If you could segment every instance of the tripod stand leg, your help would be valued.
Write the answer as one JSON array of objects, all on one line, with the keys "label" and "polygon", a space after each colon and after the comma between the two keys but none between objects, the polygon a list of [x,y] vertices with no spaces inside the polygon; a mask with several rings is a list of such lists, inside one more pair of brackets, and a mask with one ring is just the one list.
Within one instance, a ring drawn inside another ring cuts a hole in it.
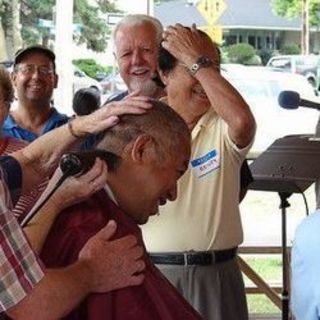
[{"label": "tripod stand leg", "polygon": [[288,270],[287,247],[287,243],[286,220],[286,208],[290,206],[289,201],[288,203],[287,199],[289,195],[286,193],[279,193],[280,198],[281,202],[280,206],[281,210],[282,226],[281,224],[282,230],[282,278],[283,282],[282,299],[282,320],[288,320],[289,318],[289,304],[288,281]]}]

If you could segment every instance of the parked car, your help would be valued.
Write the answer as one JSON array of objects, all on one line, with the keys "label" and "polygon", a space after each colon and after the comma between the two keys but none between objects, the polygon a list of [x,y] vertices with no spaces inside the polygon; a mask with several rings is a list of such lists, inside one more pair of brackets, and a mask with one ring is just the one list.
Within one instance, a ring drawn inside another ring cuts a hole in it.
[{"label": "parked car", "polygon": [[267,64],[267,67],[277,68],[287,72],[300,74],[306,77],[307,79],[312,85],[316,89],[320,89],[320,56],[314,55],[278,55],[280,56],[275,56],[270,59]]},{"label": "parked car", "polygon": [[96,80],[88,76],[81,70],[77,67],[73,65],[73,93],[74,93],[80,89],[84,88],[88,88],[88,87],[97,89],[101,94],[102,92],[102,88],[100,83]]},{"label": "parked car", "polygon": [[121,77],[119,73],[115,74],[117,75],[110,75],[100,82],[100,84],[102,88],[102,92],[105,94],[110,95],[115,94],[119,92],[126,91],[127,89],[127,87]]},{"label": "parked car", "polygon": [[295,110],[287,110],[280,107],[278,103],[278,97],[280,92],[287,90],[296,91],[305,99],[317,99],[312,87],[304,77],[300,75],[271,71],[264,67],[253,67],[239,66],[235,68],[224,67],[223,76],[234,85],[248,103],[255,117],[257,125],[257,131],[255,141],[251,150],[248,156],[254,158],[266,149],[277,139],[284,136],[294,134],[314,134],[316,125],[319,115],[318,111],[305,108],[299,108]]},{"label": "parked car", "polygon": [[104,72],[103,72],[99,71],[101,72],[96,72],[95,79],[100,82],[101,81],[105,79],[109,74],[110,73]]}]

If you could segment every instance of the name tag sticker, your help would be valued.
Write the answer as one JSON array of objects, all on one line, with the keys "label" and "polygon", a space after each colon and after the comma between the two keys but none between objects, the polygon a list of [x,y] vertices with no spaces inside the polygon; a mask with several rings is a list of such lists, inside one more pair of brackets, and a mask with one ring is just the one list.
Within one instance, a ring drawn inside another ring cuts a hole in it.
[{"label": "name tag sticker", "polygon": [[205,155],[199,158],[192,160],[191,163],[192,168],[198,178],[199,178],[219,168],[220,166],[219,160],[219,156],[217,150],[213,150],[211,151]]}]

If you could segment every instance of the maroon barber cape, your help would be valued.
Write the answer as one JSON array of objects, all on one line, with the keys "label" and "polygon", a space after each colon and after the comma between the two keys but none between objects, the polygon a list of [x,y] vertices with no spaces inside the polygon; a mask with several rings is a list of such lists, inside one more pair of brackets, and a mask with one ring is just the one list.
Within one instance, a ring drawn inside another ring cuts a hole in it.
[{"label": "maroon barber cape", "polygon": [[[142,285],[117,290],[107,293],[91,294],[75,309],[64,319],[70,320],[106,320],[155,320],[159,319],[168,320],[184,320],[201,319],[201,317],[170,283],[152,263],[145,250],[143,258],[146,264],[145,279]],[[139,244],[144,247],[141,231],[135,222],[118,208],[115,203],[111,201],[105,191],[99,191],[88,200],[64,210],[57,218],[49,234],[40,256],[47,268],[51,268],[67,266],[76,261],[80,251],[89,238],[106,225],[110,219],[114,219],[118,226],[115,239],[131,233],[136,236]]]}]

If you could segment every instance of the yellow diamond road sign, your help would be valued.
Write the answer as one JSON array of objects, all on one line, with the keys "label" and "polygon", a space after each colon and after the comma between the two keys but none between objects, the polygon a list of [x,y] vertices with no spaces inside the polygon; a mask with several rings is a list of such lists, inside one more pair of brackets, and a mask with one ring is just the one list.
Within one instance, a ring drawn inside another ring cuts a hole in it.
[{"label": "yellow diamond road sign", "polygon": [[223,36],[223,28],[219,26],[205,26],[200,28],[202,30],[207,34],[208,34],[211,39],[215,42],[220,45],[222,44]]},{"label": "yellow diamond road sign", "polygon": [[226,5],[224,1],[225,0],[200,0],[197,5],[197,7],[199,11],[206,20],[209,25],[211,25],[215,24],[218,19],[219,19],[226,9]]}]

